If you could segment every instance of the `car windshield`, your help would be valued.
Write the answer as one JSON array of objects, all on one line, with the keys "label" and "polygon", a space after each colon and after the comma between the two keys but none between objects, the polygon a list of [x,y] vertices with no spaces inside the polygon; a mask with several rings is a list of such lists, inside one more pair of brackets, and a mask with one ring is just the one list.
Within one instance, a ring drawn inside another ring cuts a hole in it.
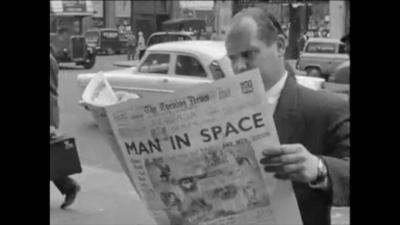
[{"label": "car windshield", "polygon": [[334,53],[336,52],[336,48],[337,44],[333,43],[324,43],[312,42],[308,44],[306,50],[307,53]]},{"label": "car windshield", "polygon": [[103,31],[102,33],[102,37],[105,39],[114,39],[118,38],[118,34],[119,35],[117,31]]},{"label": "car windshield", "polygon": [[98,32],[88,32],[85,34],[85,38],[87,42],[97,42],[99,38]]},{"label": "car windshield", "polygon": [[147,57],[143,63],[140,67],[138,71],[144,73],[150,73],[167,74],[169,66],[170,56],[169,54],[152,53],[147,56]]},{"label": "car windshield", "polygon": [[150,38],[148,45],[149,46],[160,43],[175,41],[186,40],[190,40],[191,38],[187,36],[183,35],[175,35],[167,34],[165,35],[157,35]]}]

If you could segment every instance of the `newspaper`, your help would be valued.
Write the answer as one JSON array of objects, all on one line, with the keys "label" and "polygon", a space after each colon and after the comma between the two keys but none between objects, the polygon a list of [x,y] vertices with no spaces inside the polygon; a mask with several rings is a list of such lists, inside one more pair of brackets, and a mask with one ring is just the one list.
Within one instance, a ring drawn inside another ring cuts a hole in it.
[{"label": "newspaper", "polygon": [[[264,87],[258,70],[253,70],[242,74],[168,95],[157,99],[132,99],[121,101],[115,100],[101,106],[90,103],[90,95],[96,84],[84,91],[84,99],[91,108],[92,113],[133,185],[156,222],[161,225],[183,225],[302,224],[294,193],[290,182],[277,180],[270,174],[265,172],[259,162],[262,157],[262,151],[269,146],[277,146],[279,142],[272,115],[272,108],[266,100]],[[102,80],[107,83],[105,79],[99,75],[93,82]],[[109,86],[103,85],[108,91],[112,90]]]}]

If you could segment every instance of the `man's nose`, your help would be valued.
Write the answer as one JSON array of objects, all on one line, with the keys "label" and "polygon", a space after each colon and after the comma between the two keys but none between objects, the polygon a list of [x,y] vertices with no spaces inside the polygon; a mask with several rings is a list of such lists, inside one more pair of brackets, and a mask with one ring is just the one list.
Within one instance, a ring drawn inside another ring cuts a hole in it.
[{"label": "man's nose", "polygon": [[249,68],[247,68],[247,63],[246,63],[245,59],[241,58],[238,58],[235,62],[233,68],[235,74],[238,73],[245,71]]}]

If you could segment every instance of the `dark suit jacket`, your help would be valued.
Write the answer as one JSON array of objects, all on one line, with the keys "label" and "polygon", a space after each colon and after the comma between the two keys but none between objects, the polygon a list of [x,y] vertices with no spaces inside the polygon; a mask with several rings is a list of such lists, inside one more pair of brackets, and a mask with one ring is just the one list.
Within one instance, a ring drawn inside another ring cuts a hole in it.
[{"label": "dark suit jacket", "polygon": [[58,97],[58,90],[57,92],[58,86],[58,66],[57,62],[54,57],[50,54],[50,125],[55,126],[57,129],[59,126],[59,116]]},{"label": "dark suit jacket", "polygon": [[307,184],[292,182],[304,225],[326,225],[330,224],[330,210],[332,205],[337,206],[348,206],[350,203],[349,171],[350,149],[350,128],[349,107],[348,102],[341,99],[330,93],[311,90],[296,83],[294,76],[288,76],[280,97],[276,110],[274,114],[274,119],[281,144],[301,143],[313,154],[321,156],[327,166],[330,185],[330,190],[326,191],[323,190],[310,188]]}]

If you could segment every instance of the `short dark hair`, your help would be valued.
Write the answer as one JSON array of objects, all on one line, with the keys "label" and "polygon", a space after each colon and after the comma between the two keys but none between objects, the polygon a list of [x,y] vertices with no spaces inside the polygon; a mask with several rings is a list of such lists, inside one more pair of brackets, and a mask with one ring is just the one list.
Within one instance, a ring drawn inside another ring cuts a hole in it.
[{"label": "short dark hair", "polygon": [[272,42],[276,40],[278,35],[282,35],[286,38],[287,38],[280,24],[273,14],[267,11],[266,7],[262,8],[257,8],[253,7],[255,8],[246,8],[239,12],[234,16],[234,20],[237,20],[244,17],[249,17],[253,18],[257,25],[258,29],[258,35],[261,41],[263,39],[268,46],[273,43]]}]

